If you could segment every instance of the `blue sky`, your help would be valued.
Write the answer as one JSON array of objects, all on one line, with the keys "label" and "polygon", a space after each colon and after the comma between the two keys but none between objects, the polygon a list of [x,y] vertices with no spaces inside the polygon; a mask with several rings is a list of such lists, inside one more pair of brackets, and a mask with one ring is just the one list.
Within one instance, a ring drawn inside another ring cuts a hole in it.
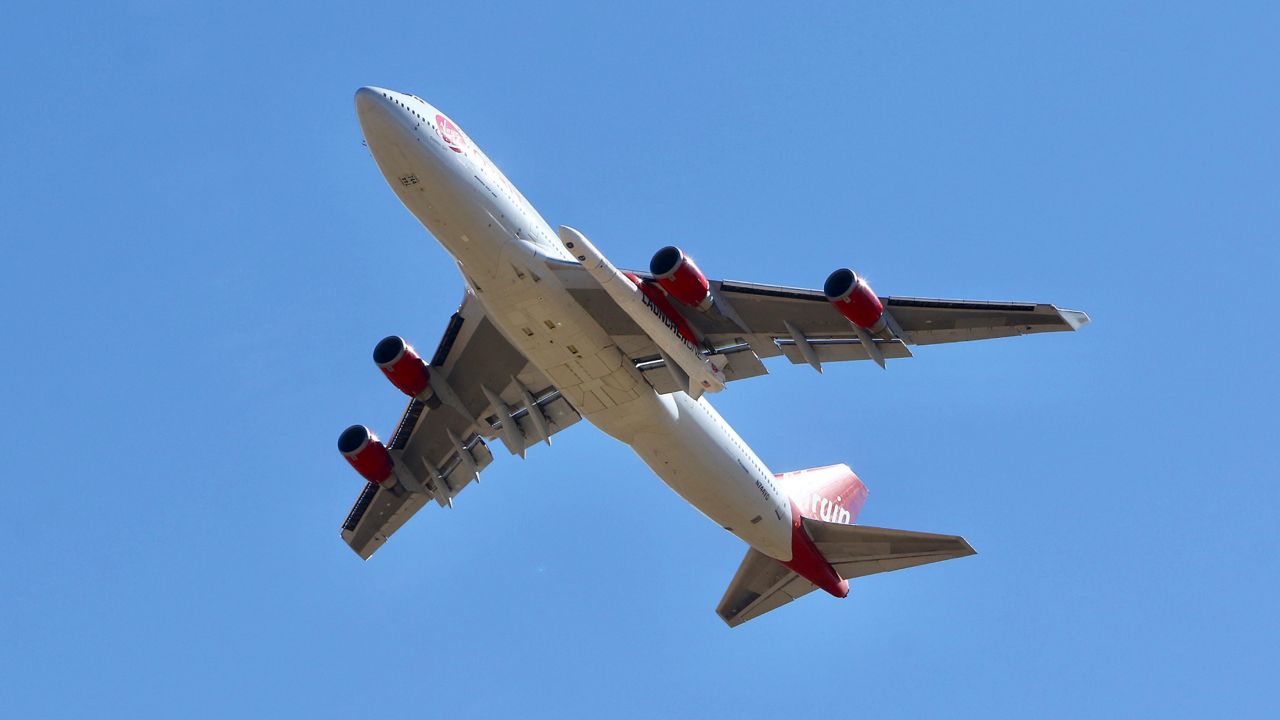
[{"label": "blue sky", "polygon": [[[9,716],[346,716],[366,712],[461,717],[676,717],[855,714],[867,717],[1256,716],[1276,712],[1276,333],[1270,329],[1280,234],[1280,94],[1276,90],[1280,13],[1269,3],[997,3],[903,6],[667,4],[627,13],[607,4],[508,7],[465,3],[141,3],[5,4],[0,11],[4,172],[0,173],[6,480],[0,487],[8,549],[0,558],[0,705]],[[392,332],[432,348],[463,288],[449,258],[399,205],[361,144],[351,93],[366,83],[417,93],[452,115],[551,221],[581,227],[622,266],[642,266],[658,246],[679,243],[713,276],[815,287],[837,266],[855,267],[883,294],[1045,301],[1090,311],[1095,323],[1080,333],[923,349],[907,363],[831,367],[824,376],[784,362],[714,401],[775,472],[847,461],[871,488],[862,523],[966,535],[978,556],[858,581],[845,601],[816,595],[730,632],[712,612],[744,547],[676,497],[625,448],[582,423],[524,461],[502,456],[451,511],[424,511],[368,564],[339,541],[338,526],[361,485],[333,447],[339,430],[358,421],[387,434],[404,404],[368,359],[374,342]]]}]

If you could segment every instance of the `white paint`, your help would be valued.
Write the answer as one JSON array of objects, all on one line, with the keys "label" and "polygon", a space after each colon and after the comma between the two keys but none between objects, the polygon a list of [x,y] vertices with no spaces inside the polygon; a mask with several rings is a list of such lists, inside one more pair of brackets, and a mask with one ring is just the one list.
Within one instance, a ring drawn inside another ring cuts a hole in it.
[{"label": "white paint", "polygon": [[560,240],[622,310],[662,349],[664,360],[674,360],[687,375],[695,380],[698,385],[683,384],[695,397],[694,387],[715,393],[724,389],[725,376],[714,363],[701,355],[700,349],[680,334],[675,322],[668,317],[630,280],[621,273],[580,231],[562,225],[559,230]]},{"label": "white paint", "polygon": [[500,332],[554,382],[563,395],[591,424],[630,446],[671,488],[706,515],[763,553],[783,561],[791,559],[791,502],[768,469],[703,397],[695,400],[683,392],[659,396],[603,330],[567,292],[547,263],[576,262],[540,215],[474,143],[438,110],[416,97],[370,86],[356,93],[357,112],[369,148],[385,178],[401,200],[457,261],[464,278]]}]

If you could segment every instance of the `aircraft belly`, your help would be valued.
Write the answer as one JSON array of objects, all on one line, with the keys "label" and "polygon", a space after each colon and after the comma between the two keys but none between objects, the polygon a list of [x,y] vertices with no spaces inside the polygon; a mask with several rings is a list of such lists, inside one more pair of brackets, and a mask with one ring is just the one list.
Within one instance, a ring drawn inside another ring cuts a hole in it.
[{"label": "aircraft belly", "polygon": [[[653,392],[630,360],[622,355],[610,337],[559,283],[555,275],[544,267],[535,254],[527,256],[510,254],[504,256],[506,269],[495,274],[497,282],[477,289],[477,294],[494,324],[532,363],[548,376],[569,402],[590,421],[594,422],[600,412],[639,400]],[[510,245],[524,244],[519,241],[509,241]]]},{"label": "aircraft belly", "polygon": [[719,417],[704,399],[694,400],[684,393],[654,396],[668,406],[666,415],[669,419],[662,430],[637,434],[631,446],[653,471],[679,495],[714,521],[765,554],[785,561],[791,558],[790,507],[771,484],[766,485],[760,476],[768,475],[767,468],[752,466],[757,460],[743,447],[736,447],[734,437],[716,424]]},{"label": "aircraft belly", "polygon": [[772,484],[773,478],[705,400],[695,401],[684,393],[658,395],[610,337],[568,293],[551,272],[538,268],[536,261],[525,268],[511,268],[509,283],[476,292],[493,322],[534,365],[547,375],[573,407],[595,427],[630,446],[666,484],[707,516],[764,553],[783,560],[791,558],[790,507]]}]

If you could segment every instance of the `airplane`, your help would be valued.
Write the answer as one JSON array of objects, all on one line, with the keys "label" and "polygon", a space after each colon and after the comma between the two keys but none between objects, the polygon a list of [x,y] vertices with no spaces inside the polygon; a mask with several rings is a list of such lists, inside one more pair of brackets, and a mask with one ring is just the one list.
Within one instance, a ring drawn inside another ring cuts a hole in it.
[{"label": "airplane", "polygon": [[356,113],[369,151],[396,196],[455,260],[464,282],[464,296],[429,360],[398,335],[385,338],[374,347],[373,361],[409,402],[386,445],[364,425],[349,426],[339,437],[338,450],[367,482],[341,527],[342,539],[366,561],[415,513],[432,501],[445,508],[494,461],[493,442],[520,456],[582,419],[628,446],[677,494],[749,547],[715,612],[732,628],[819,589],[841,599],[848,595],[850,579],[975,554],[963,537],[855,525],[869,491],[845,463],[775,474],[706,400],[730,383],[768,373],[762,360],[781,356],[819,371],[828,363],[870,359],[882,368],[927,345],[1080,329],[1089,315],[1044,304],[878,296],[861,276],[846,267],[829,274],[822,291],[708,278],[684,251],[672,245],[657,250],[647,271],[617,269],[577,228],[552,228],[456,122],[416,95],[369,86],[355,92]]}]

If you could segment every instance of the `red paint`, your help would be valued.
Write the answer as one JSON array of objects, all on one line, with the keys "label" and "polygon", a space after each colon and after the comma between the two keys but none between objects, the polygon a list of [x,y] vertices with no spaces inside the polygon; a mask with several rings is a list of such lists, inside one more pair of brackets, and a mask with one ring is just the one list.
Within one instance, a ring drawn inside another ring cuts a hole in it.
[{"label": "red paint", "polygon": [[883,306],[880,300],[864,279],[855,274],[851,287],[842,296],[829,299],[832,304],[842,315],[855,324],[867,330],[875,329],[883,314]]},{"label": "red paint", "polygon": [[460,129],[450,120],[441,114],[436,114],[436,129],[441,138],[454,152],[461,153],[463,152],[462,148],[466,146],[467,142],[465,136]]},{"label": "red paint", "polygon": [[792,560],[782,563],[789,569],[808,580],[835,597],[842,598],[847,596],[849,591],[848,581],[842,578],[821,554],[803,526],[803,516],[793,499],[791,503],[792,519]]},{"label": "red paint", "polygon": [[793,500],[801,514],[811,519],[849,524],[855,521],[867,498],[868,490],[855,473],[845,463],[778,474],[774,476]]},{"label": "red paint", "polygon": [[365,426],[351,426],[339,437],[339,448],[344,457],[355,470],[368,481],[382,485],[392,480],[394,472],[394,462],[384,444]]},{"label": "red paint", "polygon": [[672,322],[681,336],[688,342],[696,346],[701,345],[701,340],[683,316],[677,311],[661,288],[653,282],[642,280],[632,273],[627,272],[623,274],[636,285],[650,302]]},{"label": "red paint", "polygon": [[395,340],[399,345],[399,350],[392,358],[384,362],[378,363],[379,368],[395,387],[410,397],[418,397],[429,388],[429,375],[426,364],[411,346],[398,337],[389,337],[381,342],[375,352],[375,360],[382,346]]},{"label": "red paint", "polygon": [[674,251],[679,256],[669,268],[662,268],[665,272],[655,272],[655,278],[665,291],[684,305],[704,311],[711,302],[708,279],[690,258],[677,248],[665,248],[659,251],[651,265],[651,271],[661,255]]},{"label": "red paint", "polygon": [[783,564],[790,569],[836,597],[846,597],[850,587],[821,554],[803,526],[802,520],[806,518],[828,522],[853,523],[865,502],[868,492],[864,484],[847,465],[839,464],[779,474],[774,476],[790,496],[792,515],[792,560]]}]

